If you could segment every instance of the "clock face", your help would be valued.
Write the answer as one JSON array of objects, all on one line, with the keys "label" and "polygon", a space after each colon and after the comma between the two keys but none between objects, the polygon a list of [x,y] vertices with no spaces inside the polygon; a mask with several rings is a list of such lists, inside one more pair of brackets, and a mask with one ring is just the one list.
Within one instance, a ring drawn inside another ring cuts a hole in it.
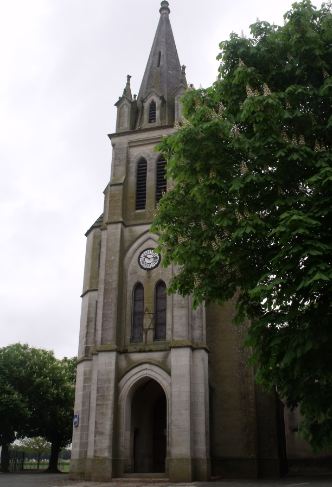
[{"label": "clock face", "polygon": [[141,268],[145,270],[151,270],[155,268],[159,265],[161,258],[159,254],[155,252],[155,250],[151,248],[149,248],[141,252],[138,258],[138,262]]}]

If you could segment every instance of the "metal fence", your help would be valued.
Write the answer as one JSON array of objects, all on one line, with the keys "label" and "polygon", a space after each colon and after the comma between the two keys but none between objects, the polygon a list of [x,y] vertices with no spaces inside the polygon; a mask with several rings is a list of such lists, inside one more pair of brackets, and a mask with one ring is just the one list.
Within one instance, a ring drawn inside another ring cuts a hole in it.
[{"label": "metal fence", "polygon": [[24,470],[25,456],[24,452],[19,452],[15,451],[10,453],[9,467],[9,471],[12,472],[19,472]]},{"label": "metal fence", "polygon": [[[32,470],[37,471],[42,471],[47,469],[49,462],[47,458],[35,459],[27,458],[24,452],[14,451],[10,451],[9,470],[11,472],[19,472]],[[60,471],[65,472],[69,472],[70,461],[66,460],[60,459],[58,463],[58,467]]]}]

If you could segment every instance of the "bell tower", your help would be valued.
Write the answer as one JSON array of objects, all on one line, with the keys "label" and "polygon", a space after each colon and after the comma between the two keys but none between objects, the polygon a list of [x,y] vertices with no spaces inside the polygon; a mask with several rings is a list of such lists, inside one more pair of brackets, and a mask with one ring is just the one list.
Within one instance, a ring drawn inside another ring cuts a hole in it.
[{"label": "bell tower", "polygon": [[167,188],[165,162],[155,149],[163,137],[173,133],[177,121],[181,119],[181,97],[187,88],[185,69],[180,63],[171,27],[169,3],[165,0],[161,2],[159,22],[138,95],[132,95],[131,76],[127,75],[123,92],[115,105],[117,110],[116,132],[109,136],[113,151],[110,180],[104,192],[104,209],[102,214],[88,230],[82,300],[71,467],[71,478],[106,481],[126,475],[157,474],[178,483],[209,479],[211,469],[214,476],[235,477],[279,476],[285,469],[283,411],[275,396],[264,394],[254,382],[254,370],[248,364],[248,352],[243,345],[245,337],[244,328],[233,326],[234,304],[232,300],[222,305],[210,304],[193,310],[191,298],[167,293],[170,281],[176,270],[171,266],[164,268],[156,250],[158,237],[150,231],[156,206]]},{"label": "bell tower", "polygon": [[129,75],[122,95],[116,103],[117,113],[116,132],[109,136],[113,149],[111,178],[105,190],[103,213],[86,233],[87,243],[82,301],[71,472],[72,477],[104,481],[127,474],[160,474],[174,481],[207,480],[210,472],[208,357],[204,308],[192,309],[191,298],[167,294],[168,285],[175,271],[173,267],[163,268],[156,250],[158,237],[149,231],[158,200],[167,189],[164,159],[154,150],[161,138],[174,132],[174,124],[181,116],[180,99],[187,87],[185,67],[180,64],[169,18],[170,10],[168,2],[164,0],[161,4],[159,22],[139,92],[138,97],[132,95]]}]

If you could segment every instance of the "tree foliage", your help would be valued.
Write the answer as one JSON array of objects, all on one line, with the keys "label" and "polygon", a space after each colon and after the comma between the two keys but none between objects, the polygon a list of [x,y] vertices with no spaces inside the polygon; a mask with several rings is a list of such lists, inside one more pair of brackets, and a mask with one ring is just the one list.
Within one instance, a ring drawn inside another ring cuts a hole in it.
[{"label": "tree foliage", "polygon": [[48,441],[41,437],[32,437],[30,438],[25,438],[20,441],[17,446],[17,450],[28,454],[40,459],[42,455],[49,455],[51,447],[51,445]]},{"label": "tree foliage", "polygon": [[185,118],[178,131],[161,143],[160,149],[167,158],[168,175],[172,181],[171,190],[162,198],[153,229],[160,234],[160,246],[165,265],[176,264],[179,270],[171,285],[171,291],[193,295],[195,304],[205,301],[223,302],[237,295],[237,321],[249,318],[248,346],[252,347],[258,381],[268,389],[276,388],[291,408],[300,405],[303,418],[302,431],[316,449],[332,446],[332,315],[331,311],[332,253],[331,233],[332,221],[332,17],[330,4],[315,10],[309,0],[294,4],[286,14],[284,26],[276,26],[262,21],[251,26],[251,36],[247,38],[232,34],[228,40],[221,43],[219,80],[209,89],[189,90],[183,100]]},{"label": "tree foliage", "polygon": [[0,349],[0,432],[1,430],[0,441],[2,445],[7,445],[17,438],[41,436],[51,443],[51,452],[50,469],[55,470],[60,449],[68,444],[71,438],[74,395],[74,383],[76,364],[76,359],[67,359],[59,360],[55,358],[52,352],[40,349],[32,348],[27,345],[15,344]]}]

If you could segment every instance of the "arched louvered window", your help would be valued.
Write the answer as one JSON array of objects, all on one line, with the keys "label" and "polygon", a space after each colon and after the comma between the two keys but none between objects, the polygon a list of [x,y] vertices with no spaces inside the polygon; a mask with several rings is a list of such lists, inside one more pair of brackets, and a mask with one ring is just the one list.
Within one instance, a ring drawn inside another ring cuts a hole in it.
[{"label": "arched louvered window", "polygon": [[134,288],[133,292],[132,315],[132,325],[131,342],[142,342],[143,338],[143,332],[144,310],[144,288],[141,283],[137,283]]},{"label": "arched louvered window", "polygon": [[156,196],[155,194],[156,203],[158,203],[162,196],[166,191],[167,190],[166,169],[166,161],[161,159],[160,158],[157,162],[156,173]]},{"label": "arched louvered window", "polygon": [[155,340],[166,340],[166,308],[167,304],[166,285],[163,281],[159,281],[155,288]]},{"label": "arched louvered window", "polygon": [[146,189],[147,167],[147,163],[145,159],[141,159],[137,164],[136,183],[136,210],[140,210],[145,209],[146,203]]},{"label": "arched louvered window", "polygon": [[155,123],[156,121],[156,103],[153,99],[150,103],[149,108],[149,117],[148,119],[149,123]]}]

